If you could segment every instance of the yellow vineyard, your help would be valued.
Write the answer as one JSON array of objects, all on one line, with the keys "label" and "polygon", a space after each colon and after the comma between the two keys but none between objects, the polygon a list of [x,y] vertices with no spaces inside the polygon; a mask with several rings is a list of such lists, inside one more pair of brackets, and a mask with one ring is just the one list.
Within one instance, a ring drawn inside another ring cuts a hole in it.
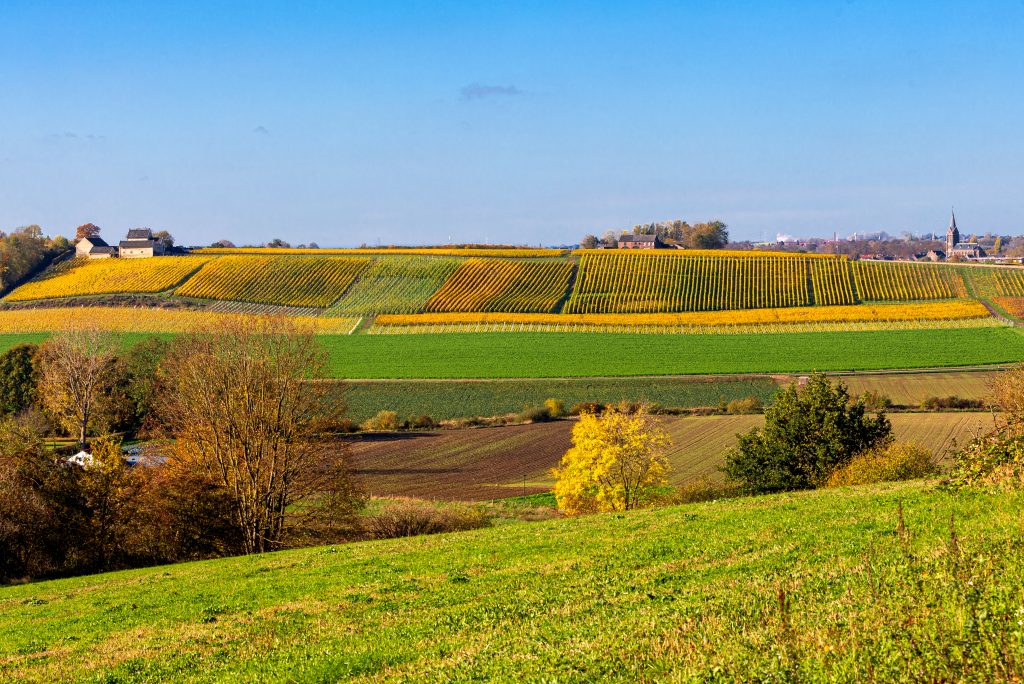
[{"label": "yellow vineyard", "polygon": [[[0,312],[0,333],[42,333],[77,330],[98,330],[114,332],[177,333],[203,328],[214,327],[227,321],[251,318],[251,314],[220,313],[189,309],[169,309],[146,307],[64,307],[5,310]],[[344,334],[350,332],[359,319],[293,316],[287,319],[300,325],[309,325],[321,334]]]},{"label": "yellow vineyard", "polygon": [[401,255],[467,257],[532,258],[537,257],[546,258],[559,257],[567,254],[567,250],[540,248],[370,248],[323,248],[203,248],[195,251],[198,253],[218,255],[231,254],[263,255]]},{"label": "yellow vineyard", "polygon": [[108,259],[83,262],[77,259],[63,264],[43,278],[28,283],[20,287],[6,297],[7,301],[23,301],[43,299],[93,295],[137,293],[154,293],[169,290],[181,282],[197,269],[210,261],[210,257],[195,256],[133,260],[125,259]]},{"label": "yellow vineyard", "polygon": [[472,259],[463,263],[444,283],[441,287],[426,303],[424,310],[430,312],[461,312],[484,311],[524,312],[552,312],[565,295],[572,272],[571,264],[559,261],[513,261]]},{"label": "yellow vineyard", "polygon": [[[661,256],[653,253],[587,252],[581,259],[576,284],[565,308],[565,313],[650,313],[806,306],[812,303],[808,267],[810,260],[788,256],[750,256],[739,258],[731,256]],[[845,266],[845,261],[829,258],[821,273],[827,274],[830,269]],[[850,303],[853,299],[839,301],[837,293],[835,303]]]},{"label": "yellow vineyard", "polygon": [[854,281],[858,296],[863,301],[897,301],[939,299],[944,299],[967,296],[964,280],[960,272],[946,266],[896,262],[857,261],[852,264]]},{"label": "yellow vineyard", "polygon": [[693,325],[720,326],[759,324],[816,323],[874,321],[883,322],[980,319],[991,317],[985,306],[975,300],[886,305],[820,306],[810,307],[733,310],[725,311],[641,314],[530,314],[508,313],[433,313],[406,315],[380,315],[374,321],[381,326],[405,326],[451,324],[529,323],[552,324],[677,326]]},{"label": "yellow vineyard", "polygon": [[224,256],[208,264],[175,291],[176,295],[193,298],[227,300],[302,307],[327,307],[343,295],[359,274],[369,266],[370,260],[365,258],[323,257],[240,256]]},{"label": "yellow vineyard", "polygon": [[[463,258],[438,255],[446,250],[406,250],[431,256],[386,250],[287,250],[207,250],[201,255],[91,261],[76,260],[64,263],[6,295],[7,302],[92,296],[144,295],[220,302],[221,313],[253,313],[257,307],[299,315],[342,317],[430,314],[540,314],[558,316],[557,323],[572,323],[572,316],[647,316],[695,313],[704,316],[695,325],[707,325],[712,312],[751,311],[749,324],[784,322],[778,309],[817,310],[819,318],[800,318],[810,324],[832,319],[829,309],[868,303],[927,302],[976,307],[969,299],[1024,298],[1024,269],[975,267],[897,262],[850,261],[844,257],[762,252],[584,250],[578,257],[542,258],[464,257],[479,250],[451,249]],[[877,320],[875,308],[859,306],[860,316],[845,321]],[[1012,315],[1021,315],[1014,305],[1005,306]]]},{"label": "yellow vineyard", "polygon": [[634,251],[626,250],[621,251],[602,249],[576,249],[571,253],[578,256],[593,255],[624,254],[641,254],[648,257],[671,258],[689,258],[707,256],[746,258],[763,258],[767,257],[801,259],[836,259],[836,256],[829,254],[821,254],[764,250],[709,250],[687,249],[679,250],[675,249],[645,250]]}]

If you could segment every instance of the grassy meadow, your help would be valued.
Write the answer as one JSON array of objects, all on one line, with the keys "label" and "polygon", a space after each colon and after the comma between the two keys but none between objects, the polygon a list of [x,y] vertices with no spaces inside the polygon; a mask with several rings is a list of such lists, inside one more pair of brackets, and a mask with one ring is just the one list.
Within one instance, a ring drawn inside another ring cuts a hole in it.
[{"label": "grassy meadow", "polygon": [[401,417],[427,415],[436,420],[481,416],[493,416],[522,411],[524,407],[542,405],[547,398],[561,399],[567,409],[580,402],[614,403],[624,399],[658,404],[663,406],[688,408],[716,406],[720,403],[753,396],[768,404],[779,386],[769,377],[729,378],[652,378],[503,379],[494,380],[382,381],[353,381],[348,383],[346,395],[349,417],[360,422],[384,409],[396,411]]},{"label": "grassy meadow", "polygon": [[[657,510],[508,525],[470,532],[307,549],[67,579],[0,589],[0,678],[27,682],[144,681],[249,682],[558,680],[649,681],[993,681],[1020,677],[1024,662],[1024,495],[945,494],[921,482],[731,500]],[[907,532],[898,533],[901,504]]]},{"label": "grassy meadow", "polygon": [[[1013,328],[700,335],[619,334],[613,333],[497,333],[376,336],[370,335],[320,335],[320,340],[328,356],[328,377],[357,379],[626,377],[668,375],[772,373],[947,367],[1013,363],[1024,360],[1024,334]],[[0,352],[20,342],[38,342],[46,338],[46,333],[12,333],[0,335]],[[119,333],[127,345],[152,335],[145,333]]]},{"label": "grassy meadow", "polygon": [[590,333],[498,333],[377,336],[359,335],[322,337],[331,357],[331,375],[352,378],[528,378],[803,372],[963,366],[1017,362],[1024,359],[1024,334],[1013,328],[713,335],[678,335]]}]

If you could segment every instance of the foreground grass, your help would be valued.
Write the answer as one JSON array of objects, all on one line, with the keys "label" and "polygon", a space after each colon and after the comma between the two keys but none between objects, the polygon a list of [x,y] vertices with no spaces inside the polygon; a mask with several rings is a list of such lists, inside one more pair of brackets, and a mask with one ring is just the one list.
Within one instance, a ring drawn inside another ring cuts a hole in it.
[{"label": "foreground grass", "polygon": [[[513,680],[730,681],[738,679],[867,681],[1009,679],[1024,671],[1024,496],[973,494],[954,497],[914,484],[745,499],[626,514],[513,525],[465,533],[303,550],[41,583],[0,589],[0,677],[32,681],[310,681],[413,679],[419,681]],[[897,504],[902,500],[908,533],[897,535]],[[952,541],[948,524],[955,512],[956,538]]]}]

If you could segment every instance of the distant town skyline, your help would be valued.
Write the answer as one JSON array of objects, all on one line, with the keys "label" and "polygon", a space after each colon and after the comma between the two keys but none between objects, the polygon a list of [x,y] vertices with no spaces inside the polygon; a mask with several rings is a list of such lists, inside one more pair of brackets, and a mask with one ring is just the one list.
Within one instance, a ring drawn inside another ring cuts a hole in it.
[{"label": "distant town skyline", "polygon": [[0,114],[0,230],[33,223],[65,236],[89,220],[113,235],[138,226],[170,231],[183,244],[206,244],[219,239],[258,244],[275,238],[322,245],[467,243],[572,244],[584,235],[658,220],[723,221],[736,241],[881,231],[940,234],[952,202],[964,233],[1024,234],[1024,142],[1018,132],[1024,116],[1024,3],[802,2],[778,4],[567,2],[538,4],[402,3],[125,3],[8,1],[0,9],[0,81],[6,105]]}]

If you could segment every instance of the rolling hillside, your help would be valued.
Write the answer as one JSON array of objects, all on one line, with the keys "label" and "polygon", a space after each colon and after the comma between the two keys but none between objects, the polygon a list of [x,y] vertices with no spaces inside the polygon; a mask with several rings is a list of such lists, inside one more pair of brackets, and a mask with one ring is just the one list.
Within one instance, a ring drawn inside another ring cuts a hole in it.
[{"label": "rolling hillside", "polygon": [[645,252],[591,250],[573,254],[542,250],[265,250],[202,250],[194,256],[136,260],[74,261],[59,265],[6,296],[7,304],[105,296],[143,295],[194,301],[231,301],[278,306],[307,307],[349,315],[473,312],[599,314],[651,314],[852,305],[862,302],[899,302],[970,298],[969,291],[988,298],[1020,296],[1024,274],[1022,269],[971,269],[947,265],[848,261],[845,257],[763,252],[709,252],[668,250]]},{"label": "rolling hillside", "polygon": [[[1019,542],[1024,499],[1018,494],[952,496],[917,483],[721,501],[667,509],[508,525],[471,532],[308,549],[90,576],[0,588],[0,679],[24,682],[188,682],[467,681],[1007,681],[1024,670],[1024,645],[1019,624],[1024,599],[1024,546]],[[909,536],[897,536],[897,507],[901,505]],[[950,544],[951,520],[958,542]]]}]

